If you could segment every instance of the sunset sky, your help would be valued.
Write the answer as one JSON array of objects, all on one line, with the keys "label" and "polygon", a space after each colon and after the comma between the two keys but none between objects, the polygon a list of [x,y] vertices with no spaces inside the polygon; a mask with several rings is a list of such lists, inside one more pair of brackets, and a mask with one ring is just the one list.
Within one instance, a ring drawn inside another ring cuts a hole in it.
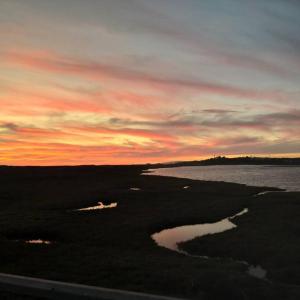
[{"label": "sunset sky", "polygon": [[300,154],[300,2],[295,0],[92,0],[0,0],[0,164],[19,165],[122,164],[186,160],[206,158],[215,155],[259,155],[295,156]]}]

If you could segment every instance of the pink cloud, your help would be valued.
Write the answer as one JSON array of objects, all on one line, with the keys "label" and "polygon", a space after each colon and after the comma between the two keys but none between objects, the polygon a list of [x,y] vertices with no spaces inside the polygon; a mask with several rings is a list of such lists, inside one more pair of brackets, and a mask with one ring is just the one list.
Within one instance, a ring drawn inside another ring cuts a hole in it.
[{"label": "pink cloud", "polygon": [[6,59],[7,63],[27,67],[25,68],[35,69],[47,72],[62,74],[67,74],[79,76],[97,80],[104,79],[112,79],[127,82],[143,84],[149,87],[160,89],[191,89],[206,94],[214,94],[227,96],[231,96],[239,98],[262,99],[274,99],[279,100],[286,96],[284,92],[273,91],[255,90],[233,86],[204,81],[196,79],[172,78],[163,77],[135,70],[127,67],[88,61],[83,61],[79,59],[67,59],[56,55],[52,53],[30,53],[12,52],[7,54]]}]

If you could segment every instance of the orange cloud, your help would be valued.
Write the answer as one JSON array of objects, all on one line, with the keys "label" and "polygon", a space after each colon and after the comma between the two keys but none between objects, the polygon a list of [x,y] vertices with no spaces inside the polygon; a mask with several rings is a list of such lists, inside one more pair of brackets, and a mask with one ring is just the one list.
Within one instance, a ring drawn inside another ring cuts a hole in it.
[{"label": "orange cloud", "polygon": [[[299,111],[257,114],[223,109],[203,109],[197,110],[181,109],[176,99],[176,91],[188,89],[200,94],[257,99],[261,97],[277,100],[286,97],[284,93],[268,91],[257,91],[195,80],[163,77],[124,67],[63,58],[46,52],[31,53],[9,53],[6,58],[7,65],[15,65],[23,69],[38,70],[50,75],[43,86],[35,86],[29,79],[28,86],[24,84],[16,87],[6,86],[5,91],[0,94],[1,109],[0,114],[0,164],[34,165],[85,164],[105,164],[140,163],[188,159],[196,159],[207,156],[211,153],[226,154],[245,153],[249,149],[257,147],[257,153],[272,151],[276,153],[294,151],[298,141],[291,144],[287,142],[298,137],[298,133],[293,131],[293,135],[288,134],[290,127],[299,125]],[[84,79],[93,79],[98,85],[89,85],[87,89],[74,86],[74,76]],[[63,79],[62,84],[58,85],[53,83],[54,75]],[[278,137],[273,137],[274,131]]]}]

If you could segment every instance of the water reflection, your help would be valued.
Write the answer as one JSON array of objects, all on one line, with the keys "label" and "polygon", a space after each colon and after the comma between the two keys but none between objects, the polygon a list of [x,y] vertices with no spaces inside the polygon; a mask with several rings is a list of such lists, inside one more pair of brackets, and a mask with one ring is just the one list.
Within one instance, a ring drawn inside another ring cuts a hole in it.
[{"label": "water reflection", "polygon": [[271,191],[266,191],[260,192],[254,195],[254,197],[257,197],[271,193],[281,193],[285,191],[275,191],[269,190]]},{"label": "water reflection", "polygon": [[285,166],[251,165],[216,165],[214,166],[192,166],[156,169],[150,169],[143,175],[152,175],[167,176],[197,180],[214,181],[219,181],[232,182],[254,186],[271,187],[275,187],[289,191],[300,191],[300,166]]},{"label": "water reflection", "polygon": [[246,207],[244,210],[237,214],[233,216],[214,223],[199,224],[193,225],[189,225],[181,226],[169,229],[166,229],[152,235],[152,238],[159,246],[164,247],[177,252],[182,252],[178,247],[178,243],[186,242],[195,238],[207,235],[212,234],[220,233],[231,229],[237,227],[235,224],[230,221],[232,219],[243,214],[249,212]]},{"label": "water reflection", "polygon": [[248,274],[257,278],[264,279],[266,277],[267,271],[260,266],[258,265],[256,266],[249,266],[248,273]]},{"label": "water reflection", "polygon": [[[204,236],[223,232],[237,227],[231,220],[248,212],[247,207],[240,212],[230,217],[226,218],[214,223],[210,223],[191,225],[187,225],[163,230],[157,233],[155,233],[151,236],[158,246],[164,247],[173,251],[179,252],[179,253],[195,257],[204,258],[210,258],[207,256],[199,256],[191,255],[187,252],[179,249],[178,244],[189,241],[195,238]],[[236,261],[236,262],[248,265],[248,274],[257,278],[263,279],[266,277],[267,271],[260,266],[253,266],[244,261]]]},{"label": "water reflection", "polygon": [[26,240],[25,243],[30,244],[51,244],[52,242],[48,240],[38,239],[34,239],[30,240]]},{"label": "water reflection", "polygon": [[95,210],[99,210],[109,208],[113,208],[117,207],[117,202],[114,202],[107,205],[105,205],[101,202],[98,202],[98,205],[90,207],[78,209],[75,211],[82,211]]}]

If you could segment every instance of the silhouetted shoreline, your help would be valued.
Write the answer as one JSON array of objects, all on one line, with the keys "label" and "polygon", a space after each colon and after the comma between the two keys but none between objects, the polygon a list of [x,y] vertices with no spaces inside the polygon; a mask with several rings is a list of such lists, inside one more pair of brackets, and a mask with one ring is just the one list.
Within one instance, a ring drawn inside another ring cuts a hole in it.
[{"label": "silhouetted shoreline", "polygon": [[182,161],[171,163],[167,163],[155,164],[151,167],[155,168],[168,167],[168,168],[172,167],[189,166],[199,166],[220,165],[286,165],[291,166],[296,165],[300,165],[300,158],[282,158],[260,157],[256,157],[246,156],[240,157],[230,158],[223,156],[218,156],[213,158],[203,160],[189,161]]}]

